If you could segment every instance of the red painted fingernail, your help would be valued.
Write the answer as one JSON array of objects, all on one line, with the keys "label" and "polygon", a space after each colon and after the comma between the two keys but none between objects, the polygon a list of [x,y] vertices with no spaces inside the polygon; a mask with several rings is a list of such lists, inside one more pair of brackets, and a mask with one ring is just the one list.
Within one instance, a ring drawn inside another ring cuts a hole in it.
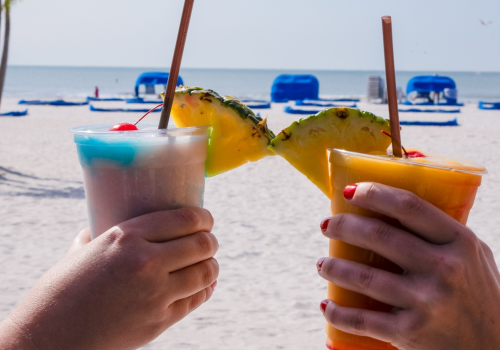
[{"label": "red painted fingernail", "polygon": [[320,271],[324,261],[327,258],[320,258],[317,263],[317,268],[318,272]]},{"label": "red painted fingernail", "polygon": [[324,219],[323,219],[320,225],[320,227],[322,231],[322,232],[326,232],[326,231],[328,227],[329,222],[331,218],[329,217]]},{"label": "red painted fingernail", "polygon": [[320,304],[320,309],[324,315],[329,302],[328,298],[327,300],[323,300]]},{"label": "red painted fingernail", "polygon": [[343,196],[344,194],[345,199],[350,200],[352,199],[355,193],[356,189],[358,185],[356,184],[353,184],[346,186],[343,191]]},{"label": "red painted fingernail", "polygon": [[215,280],[211,285],[212,290],[214,290],[217,285],[217,280]]}]

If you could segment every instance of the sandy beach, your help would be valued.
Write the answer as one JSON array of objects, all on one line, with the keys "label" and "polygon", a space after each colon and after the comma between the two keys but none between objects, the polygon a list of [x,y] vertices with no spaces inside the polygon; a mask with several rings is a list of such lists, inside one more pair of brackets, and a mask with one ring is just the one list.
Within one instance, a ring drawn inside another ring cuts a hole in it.
[{"label": "sandy beach", "polygon": [[[258,349],[325,349],[324,319],[318,305],[326,297],[326,282],[317,276],[315,264],[318,258],[327,255],[328,243],[319,230],[319,222],[329,214],[329,201],[314,185],[281,158],[271,157],[206,180],[205,207],[211,211],[215,219],[214,231],[221,246],[216,257],[220,265],[220,276],[213,298],[198,310],[163,334],[143,349],[205,349],[209,350]],[[25,296],[38,278],[62,257],[74,236],[88,224],[81,171],[71,133],[66,130],[73,126],[106,122],[135,122],[141,114],[131,113],[90,113],[88,106],[71,107],[29,106],[29,117],[0,117],[0,319],[5,318]],[[400,120],[446,120],[458,117],[459,127],[432,127],[404,126],[402,132],[403,145],[454,157],[473,159],[487,168],[489,173],[484,179],[469,220],[469,225],[481,239],[491,246],[496,257],[500,262],[500,240],[496,233],[499,227],[500,159],[498,132],[500,128],[500,112],[479,110],[476,104],[466,104],[460,114],[423,114],[401,113]],[[269,127],[277,133],[300,116],[283,113],[283,104],[274,104],[271,110],[255,110],[269,117]],[[359,108],[388,118],[387,105],[360,103]],[[17,105],[17,99],[3,99],[2,110],[21,110],[25,107]],[[97,102],[96,106],[104,107],[123,106],[120,102]],[[152,122],[159,117],[155,114],[147,119]]]}]

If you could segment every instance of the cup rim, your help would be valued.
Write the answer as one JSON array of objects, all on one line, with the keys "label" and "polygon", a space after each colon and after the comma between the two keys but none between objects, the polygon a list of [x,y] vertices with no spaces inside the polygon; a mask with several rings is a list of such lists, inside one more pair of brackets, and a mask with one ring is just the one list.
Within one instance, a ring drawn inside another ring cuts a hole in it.
[{"label": "cup rim", "polygon": [[[94,124],[77,126],[69,128],[68,130],[75,135],[96,136],[116,136],[125,134],[131,136],[143,136],[149,134],[164,134],[176,136],[187,134],[189,135],[198,134],[208,131],[211,126],[197,126],[180,128],[176,127],[173,123],[169,123],[169,129],[158,129],[118,131],[112,131],[106,130],[118,123],[102,123],[100,124]],[[158,122],[141,122],[141,125],[148,127],[158,127]],[[94,131],[91,129],[105,129],[101,131]]]},{"label": "cup rim", "polygon": [[460,169],[432,164],[416,162],[410,159],[406,158],[388,157],[384,157],[377,155],[361,153],[334,148],[328,148],[328,151],[332,152],[342,153],[340,154],[350,155],[363,158],[374,159],[381,161],[391,162],[408,163],[414,166],[428,167],[442,170],[446,171],[457,172],[476,175],[486,175],[488,172],[483,166],[479,164],[485,170],[478,170],[476,171],[472,170]]}]

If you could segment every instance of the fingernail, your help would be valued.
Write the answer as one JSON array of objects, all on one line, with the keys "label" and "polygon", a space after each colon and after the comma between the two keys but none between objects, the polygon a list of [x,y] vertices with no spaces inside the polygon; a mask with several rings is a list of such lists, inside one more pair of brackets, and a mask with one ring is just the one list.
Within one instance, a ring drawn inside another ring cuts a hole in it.
[{"label": "fingernail", "polygon": [[328,217],[328,218],[323,219],[320,225],[320,227],[323,233],[326,232],[326,231],[328,227],[329,222],[331,218],[332,217]]},{"label": "fingernail", "polygon": [[318,272],[321,271],[321,266],[322,268],[323,263],[326,258],[322,257],[324,258],[320,258],[317,263],[317,268]]},{"label": "fingernail", "polygon": [[214,290],[217,285],[217,280],[215,280],[211,285],[212,290]]},{"label": "fingernail", "polygon": [[343,191],[343,196],[344,194],[345,199],[350,200],[352,199],[355,193],[356,189],[358,185],[356,184],[352,184],[346,186]]},{"label": "fingernail", "polygon": [[320,310],[321,310],[324,315],[326,310],[326,309],[329,303],[329,300],[327,299],[325,300],[323,300],[320,304]]}]

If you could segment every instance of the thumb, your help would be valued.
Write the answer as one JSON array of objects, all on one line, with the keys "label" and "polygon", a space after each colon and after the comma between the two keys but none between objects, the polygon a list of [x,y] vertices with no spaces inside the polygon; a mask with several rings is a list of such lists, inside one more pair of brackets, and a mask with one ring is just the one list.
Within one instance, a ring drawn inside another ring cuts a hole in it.
[{"label": "thumb", "polygon": [[73,240],[66,254],[66,256],[68,256],[72,254],[78,250],[91,241],[91,237],[90,230],[91,229],[87,228],[78,233],[78,234]]}]

